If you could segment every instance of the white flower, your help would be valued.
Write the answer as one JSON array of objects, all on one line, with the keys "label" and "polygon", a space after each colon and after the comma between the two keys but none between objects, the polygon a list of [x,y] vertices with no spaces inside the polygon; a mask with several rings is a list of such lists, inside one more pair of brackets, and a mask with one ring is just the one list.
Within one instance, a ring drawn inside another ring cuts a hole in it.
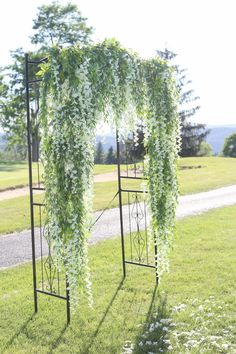
[{"label": "white flower", "polygon": [[229,348],[229,344],[222,344],[222,348],[225,350],[228,350]]}]

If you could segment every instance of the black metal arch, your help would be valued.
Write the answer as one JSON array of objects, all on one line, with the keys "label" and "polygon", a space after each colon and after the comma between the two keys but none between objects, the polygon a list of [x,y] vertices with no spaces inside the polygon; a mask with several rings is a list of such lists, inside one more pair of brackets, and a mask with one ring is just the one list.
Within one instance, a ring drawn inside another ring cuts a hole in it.
[{"label": "black metal arch", "polygon": [[[43,211],[45,207],[44,203],[37,199],[37,191],[41,191],[45,190],[42,183],[40,174],[39,151],[39,143],[38,128],[33,133],[32,120],[32,105],[34,105],[35,119],[34,125],[38,126],[37,116],[39,109],[39,103],[37,99],[33,102],[31,96],[32,89],[37,90],[41,80],[37,78],[30,78],[30,67],[47,61],[47,57],[40,60],[31,60],[27,54],[25,54],[25,74],[26,96],[27,124],[28,155],[29,173],[30,210],[31,220],[32,264],[33,277],[34,307],[35,312],[38,312],[38,294],[42,294],[55,297],[66,301],[67,324],[70,322],[70,296],[69,285],[65,275],[58,271],[51,252],[51,248],[50,239],[47,240],[44,233],[45,229],[43,222]],[[126,265],[131,264],[155,269],[156,282],[158,283],[157,266],[157,249],[155,245],[152,253],[150,250],[147,228],[148,224],[148,219],[146,202],[144,197],[145,192],[139,188],[130,188],[128,184],[126,187],[124,182],[145,180],[140,169],[140,165],[132,157],[132,162],[125,146],[120,144],[119,134],[118,130],[116,134],[117,158],[118,184],[118,190],[113,199],[118,195],[119,199],[119,206],[120,224],[122,256],[123,276],[126,277]],[[35,162],[37,170],[37,177],[35,181],[33,178],[33,162]],[[121,148],[126,151],[125,158],[121,166]],[[35,228],[35,218],[37,212],[39,216],[39,227]],[[126,165],[125,171],[122,165]],[[126,203],[122,200],[126,197]],[[107,208],[100,214],[102,215]]]}]

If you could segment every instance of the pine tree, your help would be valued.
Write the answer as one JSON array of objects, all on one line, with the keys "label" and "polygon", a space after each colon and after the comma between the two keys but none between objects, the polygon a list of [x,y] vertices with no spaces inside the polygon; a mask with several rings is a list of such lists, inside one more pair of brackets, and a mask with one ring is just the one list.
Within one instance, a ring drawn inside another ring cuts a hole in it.
[{"label": "pine tree", "polygon": [[98,142],[95,156],[95,164],[102,164],[104,161],[104,157],[103,146],[101,141],[99,141],[99,144]]},{"label": "pine tree", "polygon": [[115,164],[116,162],[116,157],[114,153],[113,147],[111,146],[108,151],[106,158],[106,164]]},{"label": "pine tree", "polygon": [[144,140],[144,133],[143,126],[140,124],[137,128],[136,132],[127,138],[126,143],[125,141],[127,153],[129,158],[130,162],[135,161],[135,162],[142,161],[144,157],[145,153]]},{"label": "pine tree", "polygon": [[[204,141],[206,137],[210,131],[206,129],[206,125],[198,123],[192,123],[187,120],[192,117],[193,117],[200,108],[200,106],[194,103],[199,100],[199,97],[194,95],[194,90],[188,87],[192,81],[187,80],[186,73],[187,69],[183,69],[178,65],[173,65],[176,71],[177,84],[180,96],[180,100],[179,102],[180,108],[179,112],[181,123],[181,131],[182,145],[180,154],[182,157],[193,156],[197,156],[199,152],[202,141]],[[167,49],[163,51],[157,51],[157,55],[161,58],[165,60],[172,61],[177,55],[171,51]]]}]

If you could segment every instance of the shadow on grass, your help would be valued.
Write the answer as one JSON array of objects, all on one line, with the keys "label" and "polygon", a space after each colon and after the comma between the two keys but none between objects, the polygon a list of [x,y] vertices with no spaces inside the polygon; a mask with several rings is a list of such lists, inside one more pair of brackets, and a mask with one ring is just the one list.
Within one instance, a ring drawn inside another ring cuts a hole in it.
[{"label": "shadow on grass", "polygon": [[[142,329],[140,335],[136,339],[134,346],[133,353],[138,354],[150,353],[154,353],[158,352],[165,353],[169,352],[169,348],[170,344],[168,340],[168,335],[170,319],[170,311],[168,307],[167,301],[167,297],[162,297],[157,291],[157,286],[154,291],[145,323]],[[155,308],[155,299],[156,295],[158,298],[158,302],[159,304],[157,308]]]},{"label": "shadow on grass", "polygon": [[30,321],[34,318],[35,314],[34,312],[24,323],[20,328],[9,340],[5,345],[3,349],[3,350],[2,354],[3,353],[11,346],[17,337],[23,333],[26,329]]},{"label": "shadow on grass", "polygon": [[107,315],[108,315],[109,311],[111,308],[117,296],[120,289],[121,289],[124,282],[124,277],[120,282],[108,305],[102,317],[99,322],[97,327],[91,339],[89,344],[88,345],[83,351],[84,353],[88,353],[94,342],[105,320]]},{"label": "shadow on grass", "polygon": [[54,352],[54,351],[58,346],[61,342],[63,336],[67,329],[69,325],[67,324],[65,324],[61,331],[60,330],[60,334],[57,337],[52,343],[50,347],[49,354],[50,352],[50,354]]},{"label": "shadow on grass", "polygon": [[[9,349],[14,342],[17,338],[17,337],[21,335],[28,330],[27,329],[27,328],[31,320],[35,317],[35,313],[33,313],[24,323],[20,328],[9,340],[5,345],[2,352],[0,353],[4,353],[7,349]],[[48,353],[53,353],[54,351],[60,343],[62,338],[66,331],[68,327],[68,324],[66,323],[57,336],[51,343]]]}]

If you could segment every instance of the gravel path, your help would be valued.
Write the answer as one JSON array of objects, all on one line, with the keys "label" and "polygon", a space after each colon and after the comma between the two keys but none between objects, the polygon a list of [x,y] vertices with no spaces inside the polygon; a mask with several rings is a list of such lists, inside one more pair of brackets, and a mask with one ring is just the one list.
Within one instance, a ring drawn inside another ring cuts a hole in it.
[{"label": "gravel path", "polygon": [[[209,210],[215,208],[236,204],[236,185],[225,187],[206,192],[190,195],[180,197],[180,202],[177,211],[177,218],[180,219],[189,216],[200,214]],[[10,267],[31,260],[31,248],[30,231],[26,230],[8,235],[0,236],[0,268]],[[119,208],[114,208],[105,212],[96,224],[89,240],[90,245],[115,236],[120,233],[119,214]],[[124,229],[125,233],[129,232],[129,226],[127,220],[129,213],[128,205],[123,207],[124,225]],[[36,255],[38,258],[40,254],[39,229],[36,229]],[[43,245],[43,253],[46,253],[47,249],[46,242]],[[95,218],[101,213],[98,212],[94,214]],[[140,225],[144,229],[144,223]]]}]

